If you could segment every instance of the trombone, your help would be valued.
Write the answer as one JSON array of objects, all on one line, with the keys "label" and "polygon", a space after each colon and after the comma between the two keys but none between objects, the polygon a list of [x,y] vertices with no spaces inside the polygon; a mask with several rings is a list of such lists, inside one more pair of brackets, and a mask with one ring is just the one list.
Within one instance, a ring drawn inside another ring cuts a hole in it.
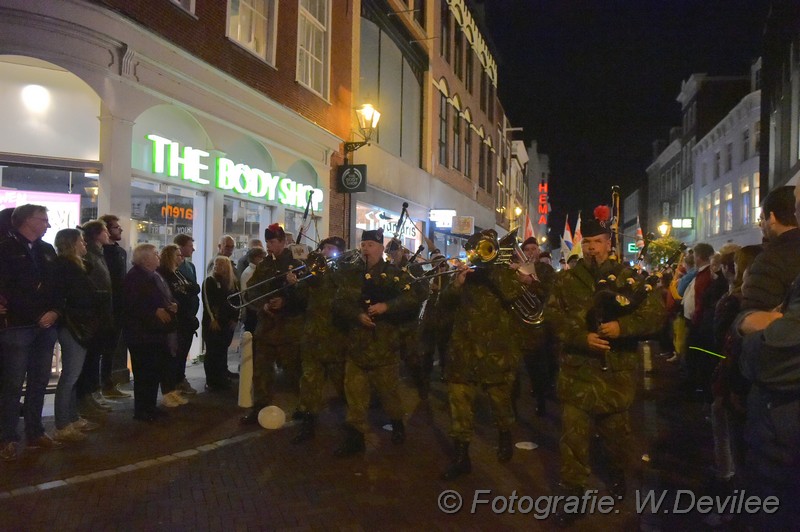
[{"label": "trombone", "polygon": [[[263,294],[256,297],[251,300],[246,299],[245,294],[249,291],[283,278],[291,273],[295,273],[308,268],[308,264],[305,263],[295,268],[289,270],[278,274],[247,287],[243,288],[239,291],[228,296],[227,300],[228,300],[233,308],[240,309],[245,307],[254,302],[264,298],[269,294]],[[234,303],[234,300],[238,300],[238,303]]]},{"label": "trombone", "polygon": [[[360,258],[360,250],[352,249],[328,258],[316,251],[309,254],[304,263],[296,267],[244,288],[238,292],[230,295],[228,299],[234,309],[241,309],[253,303],[272,296],[284,290],[286,286],[280,287],[259,295],[250,300],[244,296],[248,291],[286,277],[291,273],[295,274],[302,271],[308,272],[297,279],[297,283],[326,272],[328,269],[337,267],[341,264],[352,264]],[[237,298],[239,303],[234,302]]]}]

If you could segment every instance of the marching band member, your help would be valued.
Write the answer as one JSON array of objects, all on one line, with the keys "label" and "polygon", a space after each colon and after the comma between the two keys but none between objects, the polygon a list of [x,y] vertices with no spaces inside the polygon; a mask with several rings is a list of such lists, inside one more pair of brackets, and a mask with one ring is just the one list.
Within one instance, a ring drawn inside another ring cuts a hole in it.
[{"label": "marching band member", "polygon": [[[297,277],[289,271],[303,265],[302,261],[295,259],[287,244],[286,234],[280,224],[271,224],[265,231],[268,255],[258,266],[248,284],[247,299],[252,301],[264,294],[279,289],[283,289],[268,298],[259,300],[251,304],[258,310],[258,321],[253,340],[253,382],[254,408],[240,420],[244,424],[257,424],[259,411],[270,404],[274,394],[275,368],[276,362],[282,369],[285,377],[292,388],[297,387],[300,376],[299,340],[303,329],[303,314],[305,303],[295,287]],[[260,282],[274,277],[273,281],[256,286]]]},{"label": "marching band member", "polygon": [[398,326],[418,304],[411,288],[411,278],[407,273],[384,261],[383,230],[363,231],[360,245],[362,260],[353,267],[342,273],[334,304],[335,309],[349,329],[349,349],[346,356],[344,388],[347,402],[346,435],[344,442],[334,453],[341,457],[362,453],[365,449],[364,435],[368,428],[367,413],[370,401],[370,385],[374,386],[380,397],[381,404],[392,421],[392,443],[399,444],[405,442],[405,429],[403,421],[403,410],[398,391],[400,330]]},{"label": "marching band member", "polygon": [[[302,283],[302,289],[308,292],[304,331],[301,344],[302,366],[298,412],[302,421],[298,431],[291,441],[297,445],[314,437],[315,419],[323,405],[323,394],[326,377],[330,379],[340,397],[344,397],[344,377],[345,355],[349,347],[346,334],[334,324],[333,311],[333,299],[336,291],[338,272],[331,265],[322,272],[314,275]],[[324,259],[333,259],[345,251],[345,242],[342,238],[334,236],[322,240],[319,245],[319,251]]]},{"label": "marching band member", "polygon": [[[624,472],[628,458],[630,427],[628,410],[633,401],[636,388],[634,373],[637,362],[636,348],[639,337],[658,334],[665,318],[664,306],[656,291],[651,291],[638,306],[631,304],[627,310],[618,316],[603,316],[590,325],[588,316],[599,312],[594,303],[596,294],[611,287],[629,287],[636,274],[633,269],[609,259],[612,250],[611,233],[605,216],[598,207],[594,212],[601,220],[587,220],[582,226],[582,257],[574,268],[560,272],[557,276],[545,315],[547,321],[552,321],[563,344],[557,388],[562,407],[562,435],[559,443],[561,458],[561,487],[569,494],[584,493],[590,472],[589,456],[590,440],[596,430],[609,452],[612,468],[609,490],[613,496],[622,497],[625,492]],[[568,521],[578,518],[580,514],[564,514],[561,520]]]},{"label": "marching band member", "polygon": [[[521,296],[524,289],[517,280],[515,271],[504,264],[482,267],[471,271],[465,264],[459,267],[459,272],[440,296],[442,305],[455,314],[446,373],[451,416],[451,435],[454,440],[454,454],[452,462],[442,475],[443,480],[450,480],[471,472],[469,446],[473,431],[475,395],[481,389],[488,395],[499,434],[497,457],[500,462],[509,462],[513,453],[511,430],[514,419],[512,404],[512,392],[520,359],[516,318],[512,315],[511,303]],[[496,239],[496,231],[486,230],[471,237]]]},{"label": "marching band member", "polygon": [[[427,398],[429,385],[430,371],[425,372],[421,351],[419,347],[419,340],[420,324],[419,317],[422,306],[429,294],[429,284],[424,282],[414,282],[410,288],[417,302],[417,306],[409,311],[409,314],[400,326],[402,331],[399,337],[400,347],[400,359],[404,362],[421,399]],[[402,270],[409,272],[414,279],[419,278],[425,274],[422,266],[415,262],[409,262],[409,250],[404,247],[398,238],[392,238],[386,246],[386,254],[391,264]]]}]

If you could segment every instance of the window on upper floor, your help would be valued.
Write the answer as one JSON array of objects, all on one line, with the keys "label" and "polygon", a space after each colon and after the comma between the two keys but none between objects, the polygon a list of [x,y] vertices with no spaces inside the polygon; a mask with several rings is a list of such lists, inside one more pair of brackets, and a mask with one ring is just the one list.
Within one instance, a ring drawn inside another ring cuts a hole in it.
[{"label": "window on upper floor", "polygon": [[439,146],[439,164],[446,167],[448,166],[447,149],[448,119],[448,113],[449,105],[446,96],[442,93],[440,96],[439,123],[439,138],[438,142]]},{"label": "window on upper floor", "polygon": [[441,2],[440,22],[441,26],[440,33],[440,55],[448,62],[450,62],[451,40],[451,29],[452,25],[450,11],[448,3],[444,1]]},{"label": "window on upper floor", "polygon": [[727,143],[725,151],[725,156],[726,160],[725,167],[725,171],[728,172],[732,170],[733,166],[733,143]]},{"label": "window on upper floor", "polygon": [[486,187],[487,174],[486,163],[486,153],[488,148],[486,144],[480,138],[479,151],[479,158],[478,165],[479,177],[478,184],[480,188],[485,189]]},{"label": "window on upper floor", "polygon": [[457,170],[461,170],[461,150],[462,146],[461,131],[461,119],[458,110],[454,108],[453,111],[453,124],[452,163],[452,167]]},{"label": "window on upper floor", "polygon": [[228,13],[227,36],[232,40],[260,58],[271,64],[275,62],[276,8],[276,0],[228,0]]},{"label": "window on upper floor", "polygon": [[186,11],[190,13],[194,14],[195,10],[195,0],[169,0],[174,4],[179,6]]},{"label": "window on upper floor", "polygon": [[479,99],[480,101],[480,109],[485,112],[487,108],[486,107],[486,102],[488,89],[487,85],[488,77],[484,69],[481,70],[480,89]]},{"label": "window on upper floor", "polygon": [[[421,166],[422,112],[422,73],[409,49],[398,45],[394,34],[383,31],[369,14],[361,17],[359,71],[358,92],[363,101],[372,103],[378,107],[383,115],[377,137],[373,137],[373,142],[392,155],[417,168]],[[434,107],[438,104],[435,92],[433,96]],[[434,143],[434,154],[437,147]]]},{"label": "window on upper floor", "polygon": [[706,162],[703,162],[701,165],[700,178],[701,176],[701,186],[704,187],[708,184],[707,178],[708,166]]},{"label": "window on upper floor", "polygon": [[712,218],[712,233],[716,235],[720,233],[721,227],[721,217],[720,213],[721,203],[721,198],[720,189],[716,189],[713,193]]},{"label": "window on upper floor", "polygon": [[493,85],[490,80],[488,83],[487,114],[489,121],[494,121],[495,95],[495,90]]},{"label": "window on upper floor", "polygon": [[471,178],[472,158],[472,132],[470,124],[464,119],[464,175],[469,178]]},{"label": "window on upper floor", "polygon": [[750,158],[750,132],[749,128],[743,131],[742,136],[742,163]]},{"label": "window on upper floor", "polygon": [[494,157],[492,152],[489,146],[487,146],[487,151],[486,158],[487,168],[486,191],[487,193],[492,194],[493,187],[494,183],[497,177],[494,166]]},{"label": "window on upper floor", "polygon": [[471,95],[473,91],[474,63],[474,53],[471,47],[468,44],[466,51],[465,75],[464,80],[466,89]]},{"label": "window on upper floor", "polygon": [[459,79],[463,79],[463,69],[464,41],[465,39],[463,31],[456,30],[453,62],[453,68],[454,72]]},{"label": "window on upper floor", "polygon": [[715,180],[719,178],[723,172],[722,167],[722,159],[720,151],[715,152],[714,176]]},{"label": "window on upper floor", "polygon": [[761,138],[760,121],[757,121],[754,127],[754,154],[758,155],[760,152],[760,142]]},{"label": "window on upper floor", "polygon": [[426,4],[425,0],[414,0],[414,11],[413,18],[422,28],[426,27]]},{"label": "window on upper floor", "polygon": [[757,226],[760,212],[758,212],[760,208],[760,172],[755,172],[752,177],[752,184],[751,188],[752,194],[752,223]]},{"label": "window on upper floor", "polygon": [[298,35],[297,77],[299,82],[322,97],[327,99],[328,95],[329,75],[330,20],[330,0],[300,0]]}]

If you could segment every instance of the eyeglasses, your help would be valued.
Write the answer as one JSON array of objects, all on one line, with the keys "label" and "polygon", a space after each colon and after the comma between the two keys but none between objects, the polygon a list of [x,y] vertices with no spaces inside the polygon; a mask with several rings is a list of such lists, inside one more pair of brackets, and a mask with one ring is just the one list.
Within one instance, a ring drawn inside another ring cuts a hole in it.
[{"label": "eyeglasses", "polygon": [[45,222],[48,226],[49,227],[50,225],[49,220],[48,218],[32,216],[31,219],[34,219],[39,220]]}]

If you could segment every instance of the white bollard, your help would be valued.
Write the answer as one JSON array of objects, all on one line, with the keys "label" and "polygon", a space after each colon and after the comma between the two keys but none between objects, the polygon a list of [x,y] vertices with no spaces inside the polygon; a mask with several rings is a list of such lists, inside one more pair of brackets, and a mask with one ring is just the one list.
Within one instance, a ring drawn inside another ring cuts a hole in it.
[{"label": "white bollard", "polygon": [[252,390],[253,378],[253,338],[251,332],[244,332],[240,346],[241,360],[239,382],[238,406],[248,408],[254,406]]}]

